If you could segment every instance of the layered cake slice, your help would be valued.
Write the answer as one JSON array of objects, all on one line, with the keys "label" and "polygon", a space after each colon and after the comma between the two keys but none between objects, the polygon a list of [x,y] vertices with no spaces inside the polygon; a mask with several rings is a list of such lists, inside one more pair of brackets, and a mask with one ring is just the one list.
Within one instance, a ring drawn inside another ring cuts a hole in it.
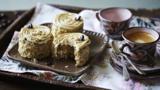
[{"label": "layered cake slice", "polygon": [[52,49],[52,54],[53,58],[59,59],[74,58],[74,59],[76,62],[75,66],[81,66],[85,65],[88,60],[89,56],[89,46],[91,42],[89,38],[89,37],[84,34],[80,33],[66,33],[62,34],[57,35],[57,37],[53,40]]}]

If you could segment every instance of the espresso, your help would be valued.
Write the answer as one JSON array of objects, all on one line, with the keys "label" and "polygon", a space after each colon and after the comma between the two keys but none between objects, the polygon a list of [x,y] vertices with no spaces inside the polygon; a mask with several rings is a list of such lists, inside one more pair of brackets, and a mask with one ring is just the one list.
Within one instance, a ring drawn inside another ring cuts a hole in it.
[{"label": "espresso", "polygon": [[128,41],[129,40],[137,43],[148,43],[156,41],[155,40],[155,38],[150,34],[146,32],[135,32],[130,34],[127,36]]}]

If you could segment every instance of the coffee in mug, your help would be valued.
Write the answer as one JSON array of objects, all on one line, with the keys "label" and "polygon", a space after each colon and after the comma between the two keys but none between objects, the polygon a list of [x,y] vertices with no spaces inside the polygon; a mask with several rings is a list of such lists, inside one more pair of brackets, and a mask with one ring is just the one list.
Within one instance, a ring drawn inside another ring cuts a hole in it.
[{"label": "coffee in mug", "polygon": [[147,32],[141,31],[142,30],[138,30],[135,32],[131,33],[125,37],[127,38],[127,39],[133,42],[138,43],[150,43],[155,41],[156,39],[154,36]]},{"label": "coffee in mug", "polygon": [[135,61],[143,61],[145,58],[145,60],[149,60],[150,56],[153,56],[153,58],[156,51],[156,45],[159,39],[159,33],[154,30],[148,28],[136,27],[132,27],[134,28],[130,28],[122,33],[122,36],[124,40],[125,45],[124,43],[121,48],[122,53],[126,54],[131,59]]}]

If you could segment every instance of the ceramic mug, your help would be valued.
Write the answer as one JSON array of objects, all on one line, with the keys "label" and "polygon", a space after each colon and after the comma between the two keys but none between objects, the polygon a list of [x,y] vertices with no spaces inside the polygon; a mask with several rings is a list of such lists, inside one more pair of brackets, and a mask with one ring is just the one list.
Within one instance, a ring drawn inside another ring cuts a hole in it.
[{"label": "ceramic mug", "polygon": [[113,7],[114,8],[109,8],[103,9],[98,12],[97,17],[100,22],[102,28],[109,37],[113,39],[122,40],[121,34],[123,33],[121,32],[127,29],[129,25],[129,21],[130,21],[132,17],[132,13],[129,10],[125,8]]},{"label": "ceramic mug", "polygon": [[159,36],[158,32],[157,32],[154,30],[148,28],[138,27],[134,27],[130,28],[122,33],[122,36],[124,40],[125,45],[124,43],[121,48],[122,53],[126,54],[130,59],[136,62],[140,62],[154,56],[154,55],[156,51],[156,45],[158,41],[160,36]]}]

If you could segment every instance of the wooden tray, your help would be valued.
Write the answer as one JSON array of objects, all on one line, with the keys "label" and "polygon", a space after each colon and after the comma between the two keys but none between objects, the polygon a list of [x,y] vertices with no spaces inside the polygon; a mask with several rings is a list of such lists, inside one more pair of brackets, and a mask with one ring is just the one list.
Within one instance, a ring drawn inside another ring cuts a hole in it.
[{"label": "wooden tray", "polygon": [[[56,88],[66,90],[70,89],[87,90],[105,90],[105,89],[89,86],[83,85],[85,84],[78,83],[74,84],[66,83],[58,81],[46,81],[42,79],[36,78],[32,76],[25,75],[13,73],[11,73],[0,71],[0,75],[1,79],[7,79],[7,81],[10,81],[19,82],[19,84],[24,83],[30,84],[30,87],[32,87],[36,84],[38,84],[38,87],[43,86],[46,84],[47,84],[47,87],[51,87],[51,86],[56,89],[58,89]],[[0,47],[1,51],[0,52],[0,57],[2,56],[9,44],[11,39],[14,32],[14,31],[18,30],[22,27],[29,21],[32,16],[34,12],[35,8],[33,8],[30,10],[25,12],[20,16],[5,30],[1,33],[0,38]],[[147,16],[152,17],[159,16],[160,14],[160,9],[154,10],[147,10],[143,9],[137,10],[131,9],[133,15],[143,16]],[[74,7],[70,6],[58,5],[54,5],[54,6],[59,8],[62,9],[73,12],[77,13],[84,9],[88,9],[89,8]],[[96,10],[98,10],[97,8]]]}]

